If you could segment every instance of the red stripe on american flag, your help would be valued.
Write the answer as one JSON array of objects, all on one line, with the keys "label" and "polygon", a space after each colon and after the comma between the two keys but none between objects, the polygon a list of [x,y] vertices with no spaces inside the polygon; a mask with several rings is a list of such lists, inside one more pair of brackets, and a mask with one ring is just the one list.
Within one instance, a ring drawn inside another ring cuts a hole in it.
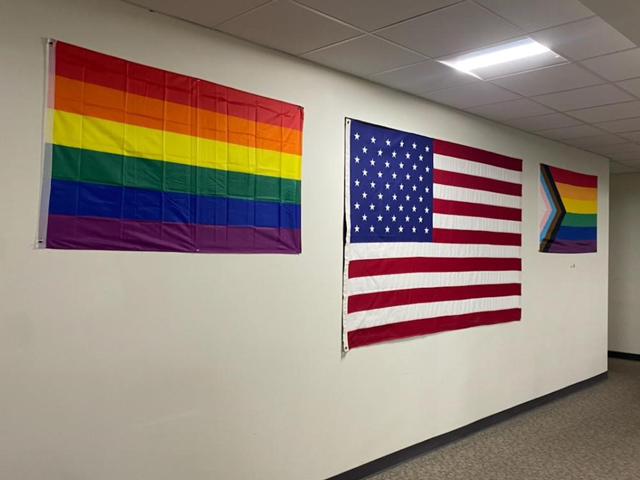
[{"label": "red stripe on american flag", "polygon": [[452,215],[479,217],[516,221],[521,221],[522,217],[522,213],[521,209],[488,205],[468,202],[463,202],[433,198],[433,213]]},{"label": "red stripe on american flag", "polygon": [[491,311],[439,317],[395,323],[352,331],[348,333],[349,346],[353,348],[381,342],[451,330],[463,329],[476,326],[516,321],[521,320],[521,309],[509,309],[507,310]]},{"label": "red stripe on american flag", "polygon": [[368,310],[398,306],[425,303],[496,297],[519,296],[521,292],[521,284],[512,284],[471,285],[463,286],[422,288],[395,290],[352,295],[348,300],[348,313],[354,313]]},{"label": "red stripe on american flag", "polygon": [[441,257],[406,257],[404,258],[392,258],[357,260],[351,261],[349,267],[348,278],[355,278],[394,274],[419,273],[434,272],[438,273],[443,272],[503,271],[521,271],[521,258],[515,258]]},{"label": "red stripe on american flag", "polygon": [[521,246],[521,234],[517,233],[508,233],[473,230],[463,230],[435,228],[432,235],[432,241],[438,243],[467,244],[501,245],[510,246]]},{"label": "red stripe on american flag", "polygon": [[467,160],[494,166],[510,170],[522,172],[522,160],[471,147],[440,140],[434,139],[433,142],[434,153]]},{"label": "red stripe on american flag", "polygon": [[465,188],[481,190],[489,192],[518,196],[522,196],[522,185],[488,178],[443,170],[434,169],[433,174],[433,179],[434,183]]}]

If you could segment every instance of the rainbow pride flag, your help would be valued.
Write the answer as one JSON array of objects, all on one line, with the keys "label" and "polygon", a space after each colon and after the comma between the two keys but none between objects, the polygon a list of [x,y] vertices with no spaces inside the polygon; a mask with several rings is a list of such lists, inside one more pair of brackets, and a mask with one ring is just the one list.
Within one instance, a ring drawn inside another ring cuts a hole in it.
[{"label": "rainbow pride flag", "polygon": [[303,111],[302,107],[244,92],[202,80],[130,62],[58,41],[51,41],[50,45],[42,216],[39,243],[49,248],[249,253],[301,253],[301,164]]},{"label": "rainbow pride flag", "polygon": [[540,173],[540,197],[541,201],[540,216],[540,251],[552,253],[588,253],[597,251],[597,187],[598,177],[578,173],[541,164]]}]

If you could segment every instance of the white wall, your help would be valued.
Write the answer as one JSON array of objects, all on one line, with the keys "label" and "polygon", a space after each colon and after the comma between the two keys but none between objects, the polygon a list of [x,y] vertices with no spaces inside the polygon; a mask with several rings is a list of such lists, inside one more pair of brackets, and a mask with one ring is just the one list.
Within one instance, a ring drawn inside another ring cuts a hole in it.
[{"label": "white wall", "polygon": [[[483,120],[116,1],[96,0],[3,0],[0,9],[0,221],[0,478],[10,480],[177,480],[318,480],[606,371],[608,235],[608,165],[602,158]],[[41,167],[41,134],[46,36],[100,51],[305,106],[303,177],[303,254],[299,256],[249,256],[35,250]],[[524,158],[523,321],[453,332],[358,349],[341,356],[341,309],[343,181],[343,118],[347,116]],[[537,183],[539,161],[599,176],[599,253],[590,255],[562,256],[537,253]]]},{"label": "white wall", "polygon": [[610,261],[609,340],[609,350],[627,353],[640,354],[640,218],[640,173],[611,176],[611,229],[612,247],[610,253]]}]

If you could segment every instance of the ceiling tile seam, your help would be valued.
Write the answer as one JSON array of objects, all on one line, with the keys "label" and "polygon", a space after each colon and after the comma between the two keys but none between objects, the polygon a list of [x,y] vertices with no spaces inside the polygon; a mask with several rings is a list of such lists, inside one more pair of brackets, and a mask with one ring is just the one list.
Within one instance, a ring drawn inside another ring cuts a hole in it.
[{"label": "ceiling tile seam", "polygon": [[[418,55],[424,59],[422,60],[432,60],[432,58],[424,54],[417,51],[384,38],[376,36],[363,30],[364,34],[359,36],[353,37],[330,44],[319,47],[306,52],[299,54],[299,56],[303,56],[318,52],[329,48],[337,46],[341,44],[368,36],[376,39],[381,40],[386,43],[401,49],[407,52]],[[413,64],[408,64],[397,68],[402,68]],[[386,73],[384,72],[377,72],[380,73]]]},{"label": "ceiling tile seam", "polygon": [[370,79],[373,77],[385,74],[394,72],[402,69],[407,68],[410,66],[416,66],[420,64],[426,64],[430,62],[435,61],[435,59],[430,58],[420,62],[410,65],[408,65],[397,67],[373,74],[369,74],[363,77],[363,78]]},{"label": "ceiling tile seam", "polygon": [[214,26],[209,28],[216,30],[220,27],[227,23],[237,19],[254,12],[267,7],[268,6],[277,2],[279,0],[270,0],[265,3],[252,8],[244,12],[234,16],[231,18],[219,23]]},{"label": "ceiling tile seam", "polygon": [[512,22],[510,20],[482,4],[481,4],[474,0],[467,0],[468,3],[472,3],[487,11],[503,20],[508,23],[512,26],[525,32],[525,35],[529,36],[530,35],[554,28],[568,25],[596,17],[598,17],[595,13],[591,16],[582,18],[559,24],[547,27],[537,30],[529,32],[526,32],[526,30]]},{"label": "ceiling tile seam", "polygon": [[582,62],[590,60],[592,60],[604,57],[611,55],[627,52],[633,50],[635,50],[639,48],[639,46],[635,46],[633,47],[627,48],[620,50],[619,50],[612,52],[596,55],[592,57],[584,58],[579,60],[575,60],[578,62]]},{"label": "ceiling tile seam", "polygon": [[[608,107],[616,105],[622,105],[626,104],[635,103],[639,100],[631,99],[633,100],[627,100],[619,102],[615,102],[607,104],[598,105],[576,109],[568,110],[563,113],[573,117],[573,113],[588,110],[604,107]],[[621,119],[633,118],[638,115],[634,115],[629,117],[621,117],[613,120]],[[578,118],[577,116],[573,118]],[[604,120],[607,121],[609,120]],[[600,122],[595,122],[598,123]]]},{"label": "ceiling tile seam", "polygon": [[425,12],[409,17],[373,30],[369,33],[375,34],[383,30],[397,26],[403,23],[411,21],[420,17],[432,14],[437,12],[443,10],[450,8],[465,2],[465,0],[459,0],[457,2]]}]

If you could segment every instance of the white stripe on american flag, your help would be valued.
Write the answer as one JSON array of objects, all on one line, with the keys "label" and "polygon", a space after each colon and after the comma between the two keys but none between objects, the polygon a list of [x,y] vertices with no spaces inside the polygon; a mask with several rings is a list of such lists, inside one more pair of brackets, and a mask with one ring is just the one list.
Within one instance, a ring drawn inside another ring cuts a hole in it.
[{"label": "white stripe on american flag", "polygon": [[522,174],[519,172],[489,165],[442,155],[434,154],[434,169],[443,170],[488,178],[503,181],[520,184]]},{"label": "white stripe on american flag", "polygon": [[433,213],[433,228],[468,230],[474,230],[498,232],[513,233],[521,233],[521,222],[477,217],[448,215]]},{"label": "white stripe on american flag", "polygon": [[398,274],[349,278],[349,293],[354,294],[369,293],[373,292],[417,288],[423,288],[472,285],[479,285],[520,283],[521,271],[479,271],[475,272],[438,272]]},{"label": "white stripe on american flag", "polygon": [[399,322],[478,312],[504,310],[516,308],[520,308],[520,296],[482,298],[463,300],[415,304],[384,308],[353,313],[347,315],[345,324],[347,331],[351,331],[363,328],[367,328]]},{"label": "white stripe on american flag", "polygon": [[348,245],[349,257],[352,262],[364,259],[404,258],[413,257],[449,257],[472,258],[476,257],[483,258],[521,258],[521,246],[468,245],[429,243],[352,243]]},{"label": "white stripe on american flag", "polygon": [[484,191],[439,184],[434,184],[433,191],[434,198],[449,200],[466,202],[512,208],[521,208],[522,202],[521,197]]}]

